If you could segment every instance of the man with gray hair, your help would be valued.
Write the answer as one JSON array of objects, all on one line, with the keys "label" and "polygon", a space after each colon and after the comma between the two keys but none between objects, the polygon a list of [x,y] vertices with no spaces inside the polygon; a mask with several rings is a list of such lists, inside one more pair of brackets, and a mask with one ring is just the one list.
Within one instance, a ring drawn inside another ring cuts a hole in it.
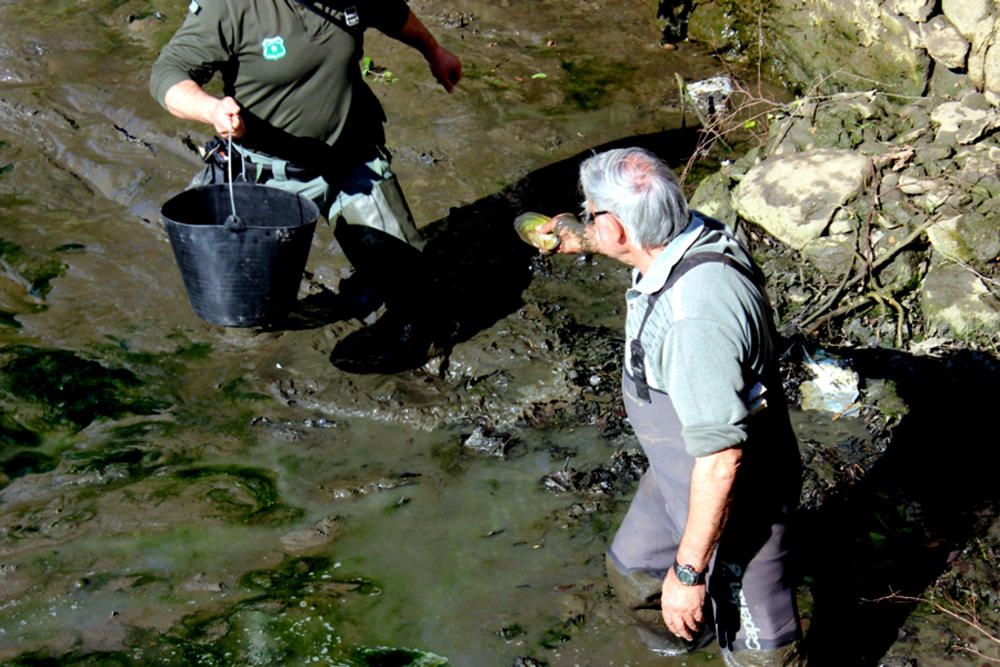
[{"label": "man with gray hair", "polygon": [[674,174],[654,154],[640,148],[614,149],[588,158],[580,167],[580,184],[584,197],[583,227],[559,226],[558,216],[544,230],[560,235],[559,253],[601,253],[633,267],[633,284],[626,294],[627,309],[623,396],[629,419],[650,463],[607,555],[608,576],[619,598],[636,622],[643,641],[660,654],[676,655],[709,643],[714,630],[728,665],[800,665],[800,629],[793,586],[787,573],[788,552],[785,519],[798,500],[800,473],[799,451],[789,424],[776,365],[774,332],[761,274],[748,252],[725,225],[690,210]]}]

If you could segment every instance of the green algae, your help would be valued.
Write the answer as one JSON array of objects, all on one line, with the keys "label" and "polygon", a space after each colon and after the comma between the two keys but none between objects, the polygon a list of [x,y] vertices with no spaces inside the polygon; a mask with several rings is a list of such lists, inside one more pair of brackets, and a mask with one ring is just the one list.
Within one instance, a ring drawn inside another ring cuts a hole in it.
[{"label": "green algae", "polygon": [[320,581],[333,581],[351,584],[355,592],[365,595],[377,595],[381,593],[381,587],[375,582],[366,578],[334,579],[331,574],[335,569],[335,564],[331,558],[324,556],[306,556],[286,560],[276,568],[257,570],[248,572],[239,578],[237,585],[249,591],[265,593],[269,596],[287,599],[300,597],[306,593]]},{"label": "green algae", "polygon": [[22,324],[16,319],[18,314],[3,310],[0,310],[0,326],[4,326],[16,329],[22,329]]},{"label": "green algae", "polygon": [[168,407],[169,403],[148,394],[138,376],[127,368],[107,367],[96,361],[84,358],[70,351],[45,349],[27,345],[15,345],[0,348],[0,358],[4,357],[8,359],[0,368],[0,399],[32,402],[40,411],[39,421],[44,425],[82,428],[99,419],[120,417],[131,414],[148,415],[156,413]]},{"label": "green algae", "polygon": [[46,472],[55,468],[58,464],[58,459],[42,452],[30,451],[22,451],[14,454],[0,463],[0,468],[5,476],[11,479],[29,474]]},{"label": "green algae", "polygon": [[36,652],[28,654],[24,654],[5,664],[16,667],[130,667],[135,664],[125,652],[71,653],[55,657]]},{"label": "green algae", "polygon": [[204,611],[186,616],[163,636],[147,631],[138,634],[130,642],[148,663],[176,665],[187,664],[220,665],[276,664],[377,665],[440,665],[448,662],[426,662],[432,654],[404,649],[376,647],[345,647],[334,625],[341,614],[340,605],[345,594],[360,595],[378,595],[382,589],[375,583],[363,578],[338,579],[332,575],[338,566],[329,557],[290,558],[274,568],[249,572],[238,579],[237,586],[256,595],[239,601],[222,611]]},{"label": "green algae", "polygon": [[561,84],[566,100],[579,110],[590,111],[600,108],[612,87],[626,80],[628,74],[637,69],[626,63],[605,63],[594,60],[581,60],[563,61],[560,66],[566,75],[562,78]]},{"label": "green algae", "polygon": [[[300,518],[304,513],[302,509],[288,506],[279,502],[279,496],[273,474],[266,470],[235,465],[205,465],[181,469],[174,473],[174,478],[185,481],[215,477],[224,478],[234,485],[234,489],[218,487],[208,492],[209,499],[228,516],[239,522],[251,525],[278,525],[292,522]],[[247,496],[233,492],[242,490]],[[248,496],[251,502],[244,500]]]},{"label": "green algae", "polygon": [[269,400],[268,396],[262,393],[245,389],[248,384],[245,378],[238,377],[220,386],[219,390],[222,397],[231,402],[236,402],[249,400],[252,401]]},{"label": "green algae", "polygon": [[539,641],[540,646],[547,649],[557,649],[559,645],[570,641],[575,633],[576,633],[583,627],[585,619],[584,615],[578,614],[565,619],[551,626],[544,631]]},{"label": "green algae", "polygon": [[20,245],[0,238],[0,265],[6,271],[14,275],[26,284],[29,294],[38,298],[44,299],[52,289],[52,281],[66,273],[67,266],[62,262],[42,257],[28,251]]},{"label": "green algae", "polygon": [[139,447],[131,446],[118,447],[111,445],[98,452],[82,454],[74,452],[68,458],[82,458],[86,460],[71,467],[71,472],[76,473],[96,472],[103,473],[114,467],[123,467],[127,469],[129,478],[133,481],[142,476],[144,472],[158,468],[162,456],[162,452],[150,452]]},{"label": "green algae", "polygon": [[35,447],[39,445],[41,440],[38,434],[22,425],[13,417],[7,414],[0,412],[0,446],[7,448],[12,447]]},{"label": "green algae", "polygon": [[366,667],[439,667],[450,664],[446,658],[430,653],[417,650],[381,647],[375,648],[365,648],[357,650],[354,655],[355,665],[362,665]]}]

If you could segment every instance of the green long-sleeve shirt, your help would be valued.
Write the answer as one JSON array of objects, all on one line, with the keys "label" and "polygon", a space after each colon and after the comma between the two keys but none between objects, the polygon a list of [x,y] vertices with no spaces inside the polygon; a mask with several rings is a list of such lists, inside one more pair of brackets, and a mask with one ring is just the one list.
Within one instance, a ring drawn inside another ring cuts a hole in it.
[{"label": "green long-sleeve shirt", "polygon": [[[757,401],[758,383],[766,377],[773,355],[767,301],[756,285],[738,271],[718,262],[709,262],[689,271],[657,299],[641,335],[649,386],[668,393],[677,412],[687,451],[694,456],[704,456],[742,443],[747,439],[746,421]],[[680,258],[700,252],[730,253],[732,258],[750,268],[753,264],[745,249],[729,234],[712,231],[702,235],[703,223],[696,212],[687,228],[660,252],[645,275],[634,274],[633,287],[627,291],[626,337],[629,342],[637,335],[651,295],[660,291]],[[631,354],[626,343],[626,362],[631,370]]]},{"label": "green long-sleeve shirt", "polygon": [[242,107],[268,124],[297,137],[317,139],[331,145],[343,134],[350,118],[350,132],[371,130],[382,121],[381,108],[362,80],[358,64],[363,51],[363,28],[372,27],[395,35],[408,18],[409,10],[404,0],[357,0],[355,5],[360,23],[356,28],[346,28],[324,19],[293,0],[192,0],[184,22],[161,53],[152,70],[149,90],[162,106],[166,92],[178,82],[190,79],[203,86],[217,71],[222,75],[225,94],[234,97]]}]

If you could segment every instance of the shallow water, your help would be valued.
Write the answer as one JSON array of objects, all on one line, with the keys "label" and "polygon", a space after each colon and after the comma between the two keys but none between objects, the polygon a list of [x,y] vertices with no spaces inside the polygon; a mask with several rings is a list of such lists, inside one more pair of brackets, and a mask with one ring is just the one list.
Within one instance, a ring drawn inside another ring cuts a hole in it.
[{"label": "shallow water", "polygon": [[[199,322],[189,307],[158,213],[160,204],[182,188],[198,164],[183,142],[207,139],[204,129],[169,118],[144,91],[150,63],[179,20],[183,3],[109,0],[95,3],[0,3],[5,45],[0,51],[0,372],[2,387],[0,523],[0,656],[16,664],[36,664],[48,656],[70,664],[436,664],[435,654],[457,665],[505,664],[529,655],[553,665],[665,665],[645,651],[615,612],[603,576],[603,552],[627,504],[627,495],[594,498],[546,491],[541,478],[564,467],[592,468],[635,442],[586,424],[531,428],[533,410],[569,414],[576,399],[602,405],[609,368],[584,368],[598,388],[580,390],[568,351],[573,337],[554,333],[567,316],[579,327],[619,329],[624,271],[605,262],[556,261],[540,268],[505,249],[514,268],[481,279],[510,289],[489,302],[488,318],[456,349],[447,372],[352,378],[332,369],[326,359],[332,344],[359,324],[342,321],[253,337]],[[482,259],[499,228],[512,237],[509,212],[530,198],[563,209],[575,203],[571,163],[561,181],[541,171],[604,142],[679,128],[675,72],[694,80],[717,72],[717,62],[688,44],[675,51],[661,48],[647,8],[607,2],[416,2],[410,3],[445,44],[463,56],[467,78],[452,97],[436,90],[419,57],[377,35],[368,42],[375,62],[392,68],[396,84],[371,83],[386,105],[395,166],[419,224],[433,237]],[[324,251],[331,234],[319,229],[308,269],[317,282],[333,288],[346,269],[342,258]],[[478,424],[496,425],[508,444],[504,459],[472,452],[461,445]],[[672,664],[720,664],[712,650]],[[687,158],[679,143],[668,157],[676,163]]]}]

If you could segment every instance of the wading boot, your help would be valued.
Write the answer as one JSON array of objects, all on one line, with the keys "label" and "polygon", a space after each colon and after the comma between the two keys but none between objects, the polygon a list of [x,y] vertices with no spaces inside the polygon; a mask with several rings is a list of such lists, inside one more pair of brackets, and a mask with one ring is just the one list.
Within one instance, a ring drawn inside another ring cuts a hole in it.
[{"label": "wading boot", "polygon": [[679,656],[704,647],[711,643],[715,636],[710,608],[706,610],[706,620],[699,634],[691,641],[684,640],[670,632],[665,626],[661,612],[661,593],[664,573],[637,570],[626,572],[622,571],[610,556],[606,556],[606,569],[609,582],[614,590],[618,601],[632,621],[642,642],[653,652],[665,656]]},{"label": "wading boot", "polygon": [[376,311],[385,302],[381,290],[370,282],[366,281],[356,272],[340,281],[337,292],[339,307],[350,317],[362,320]]},{"label": "wading boot", "polygon": [[727,667],[804,667],[808,664],[801,650],[800,642],[794,642],[786,646],[770,649],[747,649],[736,651],[731,651],[723,648],[722,655]]},{"label": "wading boot", "polygon": [[447,343],[441,323],[424,318],[413,318],[395,314],[390,309],[373,324],[350,334],[336,345],[330,355],[330,361],[335,367],[346,372],[362,374],[371,373],[395,373],[418,368],[434,357],[443,353]]}]

